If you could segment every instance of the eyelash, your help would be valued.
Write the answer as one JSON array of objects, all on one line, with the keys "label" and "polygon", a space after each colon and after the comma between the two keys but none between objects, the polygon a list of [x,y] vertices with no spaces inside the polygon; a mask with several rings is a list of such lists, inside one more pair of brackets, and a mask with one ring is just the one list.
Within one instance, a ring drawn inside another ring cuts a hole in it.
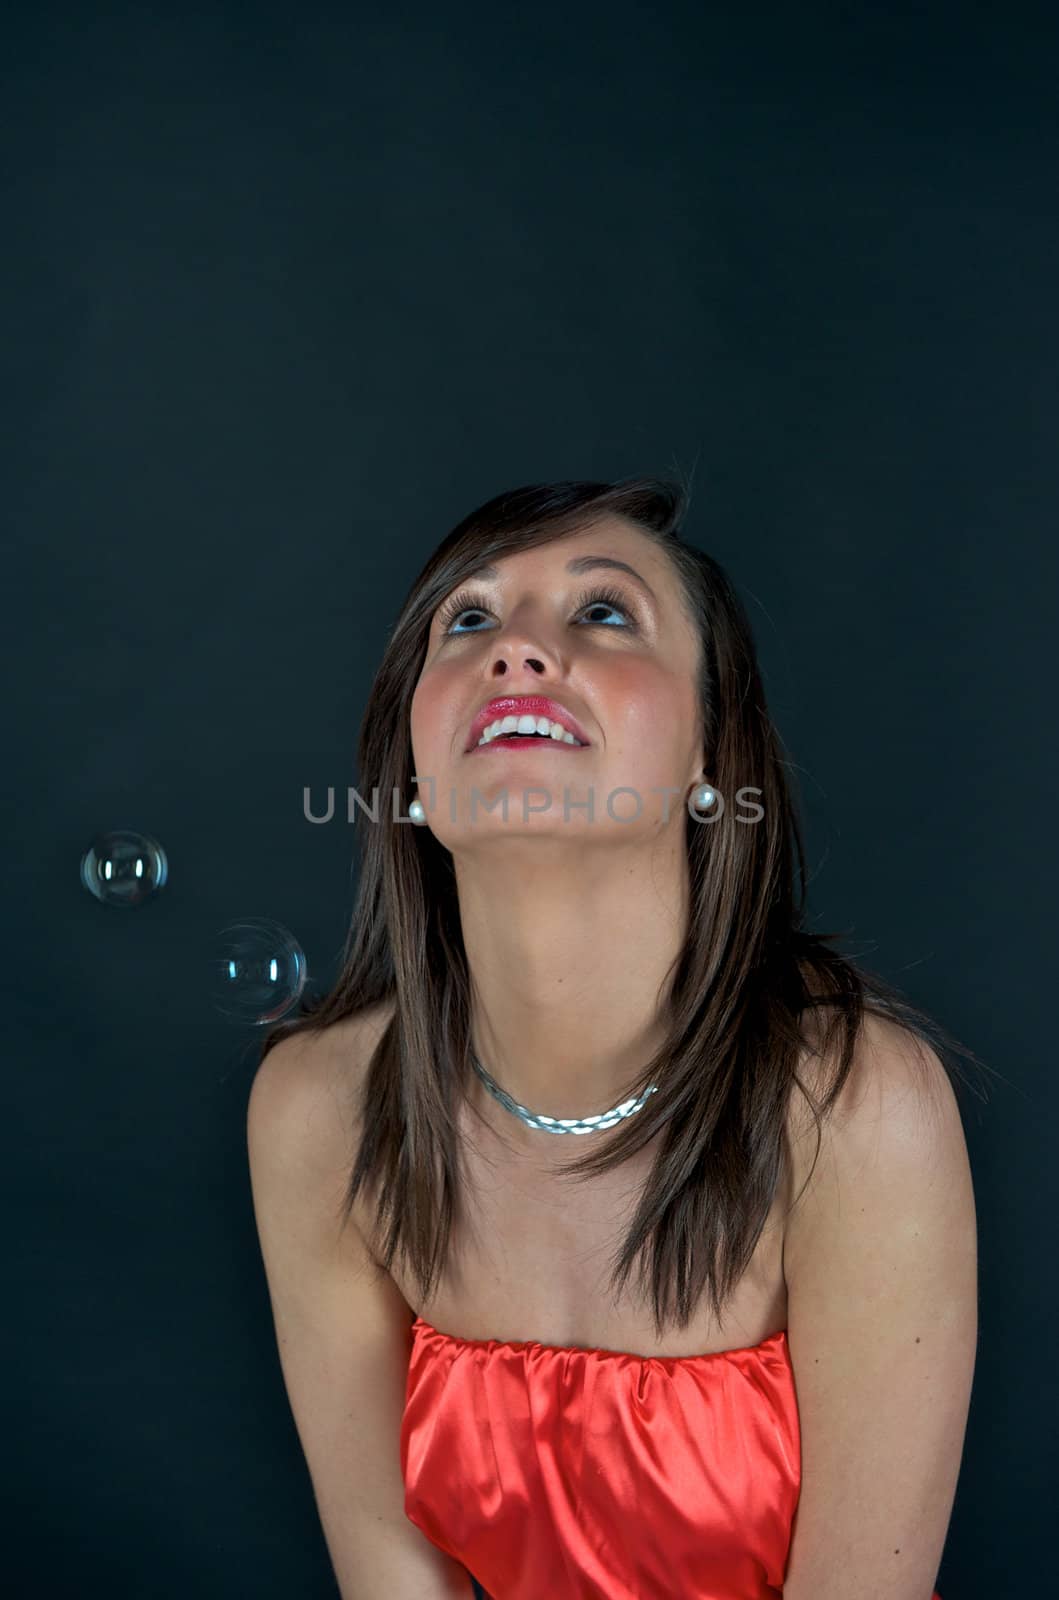
[{"label": "eyelash", "polygon": [[[579,612],[597,604],[604,604],[623,613],[628,618],[630,628],[634,629],[638,626],[635,617],[624,594],[616,589],[604,587],[582,593],[575,603],[575,612]],[[445,633],[449,632],[450,626],[464,610],[488,611],[487,598],[478,592],[466,591],[458,594],[446,603],[439,615],[440,626]],[[612,628],[608,622],[591,625]],[[475,628],[466,631],[472,633],[482,630]],[[453,636],[460,637],[467,635],[462,633]]]}]

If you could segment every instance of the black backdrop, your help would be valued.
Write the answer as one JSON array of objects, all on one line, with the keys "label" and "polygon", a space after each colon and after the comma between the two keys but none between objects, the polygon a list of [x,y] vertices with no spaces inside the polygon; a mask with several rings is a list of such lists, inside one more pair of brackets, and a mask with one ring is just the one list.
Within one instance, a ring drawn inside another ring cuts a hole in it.
[{"label": "black backdrop", "polygon": [[[351,903],[349,827],[305,822],[302,788],[352,783],[352,736],[388,629],[414,570],[452,522],[498,490],[542,478],[665,472],[693,480],[689,535],[728,566],[755,619],[774,714],[798,765],[808,815],[815,915],[1010,1078],[985,1105],[963,1100],[980,1222],[981,1337],[964,1463],[939,1587],[946,1600],[1037,1594],[1048,1571],[1055,1466],[1054,1047],[1055,762],[1052,753],[1059,419],[1057,24],[1051,8],[887,6],[341,6],[23,5],[6,10],[1,51],[6,409],[3,468],[7,751],[6,1272],[11,1421],[5,1455],[5,1589],[22,1596],[331,1596],[336,1592],[279,1370],[249,1197],[243,1116],[259,1031],[221,1020],[203,981],[210,937],[234,914],[275,916],[301,940],[317,983],[331,976]],[[170,885],[137,912],[103,907],[79,886],[78,859],[93,833],[125,824],[158,836],[170,854]]]}]

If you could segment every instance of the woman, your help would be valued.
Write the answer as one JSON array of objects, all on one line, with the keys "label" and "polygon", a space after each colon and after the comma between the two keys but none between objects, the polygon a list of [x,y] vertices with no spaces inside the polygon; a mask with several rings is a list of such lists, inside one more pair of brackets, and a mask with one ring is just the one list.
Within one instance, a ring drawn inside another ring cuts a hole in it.
[{"label": "woman", "polygon": [[723,570],[679,536],[686,496],[664,480],[536,485],[494,498],[455,527],[416,578],[392,632],[363,717],[356,802],[363,864],[341,978],[319,1005],[269,1033],[249,1100],[248,1137],[255,1206],[285,1379],[342,1596],[492,1595],[497,1600],[759,1600],[848,1600],[862,1582],[877,1600],[927,1600],[940,1562],[962,1454],[977,1340],[976,1211],[950,1055],[971,1057],[896,993],[803,928],[804,856],[780,741],[769,719],[750,628]]}]

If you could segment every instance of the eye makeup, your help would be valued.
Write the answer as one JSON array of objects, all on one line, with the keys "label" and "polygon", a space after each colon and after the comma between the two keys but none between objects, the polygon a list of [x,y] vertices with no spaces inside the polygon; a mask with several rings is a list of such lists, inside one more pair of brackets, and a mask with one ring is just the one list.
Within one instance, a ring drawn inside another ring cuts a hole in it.
[{"label": "eye makeup", "polygon": [[[617,587],[599,586],[583,592],[577,598],[574,604],[575,614],[596,605],[604,605],[621,612],[628,620],[627,627],[631,630],[637,630],[638,624],[636,610],[626,595]],[[474,590],[462,590],[445,602],[439,611],[438,620],[440,629],[447,633],[451,624],[463,611],[474,610],[489,614],[489,598]],[[613,628],[612,623],[591,624]],[[482,631],[470,628],[469,632]]]}]

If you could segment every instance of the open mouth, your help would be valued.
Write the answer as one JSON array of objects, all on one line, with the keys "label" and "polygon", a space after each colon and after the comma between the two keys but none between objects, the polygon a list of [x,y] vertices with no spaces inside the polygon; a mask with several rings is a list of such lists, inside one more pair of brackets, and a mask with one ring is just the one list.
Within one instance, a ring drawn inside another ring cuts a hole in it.
[{"label": "open mouth", "polygon": [[589,743],[572,713],[559,702],[548,696],[495,696],[483,706],[472,721],[465,752],[488,747],[491,743],[501,743],[507,748],[521,748],[528,740],[537,743],[561,743],[567,748],[582,748]]}]

